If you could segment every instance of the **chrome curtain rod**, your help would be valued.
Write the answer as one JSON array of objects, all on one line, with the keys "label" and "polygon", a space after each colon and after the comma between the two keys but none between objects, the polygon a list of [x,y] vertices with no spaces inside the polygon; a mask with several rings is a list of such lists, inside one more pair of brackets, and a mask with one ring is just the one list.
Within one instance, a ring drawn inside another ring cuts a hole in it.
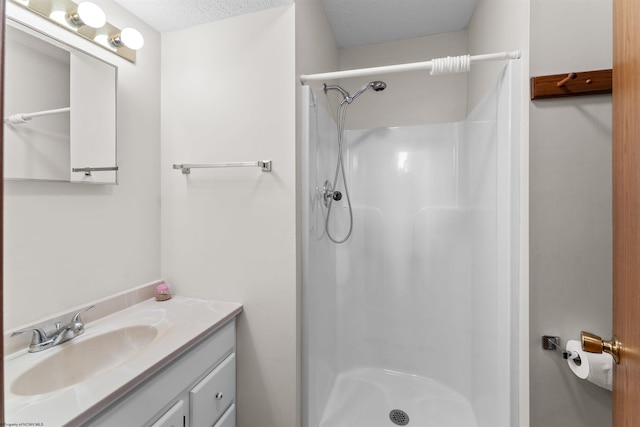
[{"label": "chrome curtain rod", "polygon": [[4,118],[4,123],[17,124],[21,124],[31,120],[32,118],[45,116],[70,112],[70,107],[48,110],[30,113],[20,113],[14,114]]},{"label": "chrome curtain rod", "polygon": [[203,164],[174,164],[172,169],[177,169],[182,170],[182,174],[190,174],[192,168],[221,168],[244,167],[260,167],[263,172],[271,172],[272,168],[272,160],[263,160],[265,161],[241,162],[229,162],[225,163]]},{"label": "chrome curtain rod", "polygon": [[[319,81],[346,78],[386,74],[405,71],[429,70],[433,69],[434,62],[444,58],[439,58],[428,61],[376,67],[323,73],[303,75],[300,75],[300,80],[303,85],[313,81]],[[470,56],[469,59],[471,64],[475,63],[502,60],[517,59],[521,58],[521,52],[517,49],[516,51]]]}]

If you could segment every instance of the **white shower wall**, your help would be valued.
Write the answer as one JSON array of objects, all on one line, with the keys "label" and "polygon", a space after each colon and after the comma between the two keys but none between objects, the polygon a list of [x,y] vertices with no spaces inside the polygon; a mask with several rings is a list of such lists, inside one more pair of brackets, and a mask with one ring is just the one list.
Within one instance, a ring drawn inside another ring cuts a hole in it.
[{"label": "white shower wall", "polygon": [[[468,210],[461,202],[459,176],[462,123],[347,132],[348,150],[348,178],[354,213],[354,231],[348,242],[336,247],[338,330],[337,334],[339,365],[341,371],[364,365],[417,374],[438,380],[468,395],[470,370],[464,350],[470,338],[471,309]],[[340,203],[341,209],[332,213],[332,219],[347,222],[345,203]],[[334,231],[345,228],[333,226]],[[342,230],[333,232],[342,236]]]},{"label": "white shower wall", "polygon": [[[326,210],[317,196],[326,179],[333,180],[337,145],[335,122],[321,107],[312,106],[309,121],[308,181],[303,184],[309,193],[305,195],[303,306],[304,331],[303,356],[304,425],[315,426],[319,420],[337,374],[362,366],[408,373],[437,380],[469,399],[480,427],[510,426],[518,402],[513,373],[518,342],[510,327],[516,318],[513,289],[517,287],[511,275],[518,258],[511,253],[513,241],[512,225],[517,222],[517,170],[518,154],[511,136],[517,128],[512,121],[512,85],[510,66],[493,90],[464,122],[404,127],[346,131],[345,163],[354,216],[353,236],[343,245],[329,243],[323,230]],[[338,239],[346,233],[348,219],[346,197],[334,204],[329,227]],[[311,105],[315,96],[309,93]]]}]

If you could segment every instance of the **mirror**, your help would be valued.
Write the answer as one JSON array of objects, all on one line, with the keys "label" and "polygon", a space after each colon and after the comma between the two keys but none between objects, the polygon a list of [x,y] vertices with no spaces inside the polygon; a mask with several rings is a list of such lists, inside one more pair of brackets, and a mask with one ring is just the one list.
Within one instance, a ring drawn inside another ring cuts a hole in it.
[{"label": "mirror", "polygon": [[6,29],[5,62],[5,115],[4,119],[5,163],[4,177],[8,179],[62,181],[77,183],[117,184],[116,131],[116,99],[117,67],[13,19],[8,16]]},{"label": "mirror", "polygon": [[[48,161],[44,155],[29,159],[21,173],[39,171],[42,164],[47,167],[56,162],[63,164],[58,176],[15,175],[4,181],[4,262],[5,328],[12,329],[58,312],[155,279],[157,275],[153,265],[159,225],[156,205],[148,199],[158,199],[160,107],[158,92],[160,77],[155,61],[149,65],[148,56],[141,55],[143,65],[133,63],[9,1],[5,4],[8,17],[5,25],[14,45],[19,43],[35,64],[19,66],[12,73],[27,81],[26,89],[16,90],[12,77],[5,79],[4,92],[14,90],[21,105],[5,108],[3,116],[69,107],[70,112],[34,117],[24,125],[4,125],[5,145],[24,141],[9,141],[9,132],[51,137],[47,142],[60,148],[59,159]],[[105,10],[119,23],[138,25],[138,21],[123,12],[111,2],[105,2]],[[72,168],[123,166],[135,164],[141,165],[141,170],[95,171],[86,177],[84,171],[73,173]],[[45,75],[37,74],[41,62],[58,64]],[[32,100],[49,99],[52,103],[36,105],[27,104],[26,90]],[[6,156],[4,164],[7,169],[18,161]],[[72,185],[73,180],[97,185]],[[50,127],[31,131],[33,125]],[[159,59],[159,48],[150,54]],[[20,340],[7,340],[14,345]]]}]

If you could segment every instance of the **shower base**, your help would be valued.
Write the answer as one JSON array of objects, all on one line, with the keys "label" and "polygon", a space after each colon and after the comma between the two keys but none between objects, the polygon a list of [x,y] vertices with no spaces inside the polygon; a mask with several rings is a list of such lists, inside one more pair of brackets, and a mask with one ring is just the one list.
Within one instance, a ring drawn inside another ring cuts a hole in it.
[{"label": "shower base", "polygon": [[[372,368],[358,368],[338,375],[332,390],[320,423],[318,427],[393,427],[397,425],[405,425],[409,427],[478,427],[471,405],[463,396],[446,386],[429,378]],[[391,412],[395,410],[403,411],[408,417],[408,424],[398,424],[398,412]],[[395,417],[396,423],[390,419]]]}]

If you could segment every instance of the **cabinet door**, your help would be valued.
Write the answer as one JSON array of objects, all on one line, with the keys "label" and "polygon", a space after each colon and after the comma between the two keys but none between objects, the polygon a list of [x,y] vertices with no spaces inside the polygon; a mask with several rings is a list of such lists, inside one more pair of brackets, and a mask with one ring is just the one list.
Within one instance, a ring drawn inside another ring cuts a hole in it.
[{"label": "cabinet door", "polygon": [[226,412],[214,426],[215,427],[236,427],[236,423],[235,404],[232,404]]},{"label": "cabinet door", "polygon": [[[52,39],[37,33],[10,20],[6,20],[5,61],[4,109],[6,116],[60,109],[70,106],[69,94],[70,54]],[[4,124],[4,177],[12,179],[23,179],[69,181],[70,171],[70,134],[69,113],[36,117],[22,124]]]},{"label": "cabinet door", "polygon": [[[98,60],[87,55],[72,53],[70,59],[70,145],[70,158],[71,168],[112,168],[117,166],[116,139],[116,89],[117,69],[111,65]],[[83,172],[71,172],[71,182],[96,183],[102,183],[113,184],[117,183],[117,173],[114,169],[109,171],[95,171],[88,175]]]},{"label": "cabinet door", "polygon": [[191,422],[193,427],[212,426],[235,399],[235,354],[231,354],[208,375],[190,391],[191,413]]},{"label": "cabinet door", "polygon": [[150,427],[184,427],[185,413],[185,406],[183,400],[180,400],[170,409],[157,421]]}]

